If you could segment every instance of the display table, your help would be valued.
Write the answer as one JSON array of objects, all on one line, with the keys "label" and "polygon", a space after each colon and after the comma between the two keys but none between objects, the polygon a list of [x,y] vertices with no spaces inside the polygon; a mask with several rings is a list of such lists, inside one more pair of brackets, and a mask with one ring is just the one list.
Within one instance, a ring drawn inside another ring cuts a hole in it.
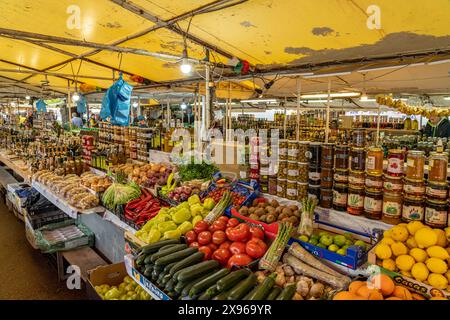
[{"label": "display table", "polygon": [[2,162],[17,174],[23,178],[25,182],[30,183],[32,174],[27,168],[26,170],[26,163],[22,160],[18,158],[15,156],[10,155],[6,155],[4,150],[0,150],[0,161]]}]

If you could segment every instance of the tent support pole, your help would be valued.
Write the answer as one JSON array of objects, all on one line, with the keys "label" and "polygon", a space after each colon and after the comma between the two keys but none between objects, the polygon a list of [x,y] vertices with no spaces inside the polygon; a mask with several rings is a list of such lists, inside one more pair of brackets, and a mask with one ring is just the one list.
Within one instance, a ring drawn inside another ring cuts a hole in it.
[{"label": "tent support pole", "polygon": [[330,116],[330,112],[331,94],[331,78],[328,78],[328,92],[327,99],[326,118],[325,137],[325,142],[328,143],[329,137],[329,130]]},{"label": "tent support pole", "polygon": [[380,123],[381,119],[379,118],[381,118],[380,113],[381,115],[381,105],[377,103],[378,104],[377,119],[377,123],[376,140],[376,144],[379,145],[380,131]]},{"label": "tent support pole", "polygon": [[206,72],[205,91],[205,135],[206,133],[206,129],[207,131],[210,127],[210,101],[210,90],[209,86],[210,78],[210,69],[208,65],[206,65]]},{"label": "tent support pole", "polygon": [[300,139],[300,131],[299,133],[300,127],[300,115],[301,97],[301,81],[300,77],[297,77],[296,81],[297,83],[297,114],[296,118],[297,122],[296,121],[297,126],[296,131],[296,140],[299,141]]}]

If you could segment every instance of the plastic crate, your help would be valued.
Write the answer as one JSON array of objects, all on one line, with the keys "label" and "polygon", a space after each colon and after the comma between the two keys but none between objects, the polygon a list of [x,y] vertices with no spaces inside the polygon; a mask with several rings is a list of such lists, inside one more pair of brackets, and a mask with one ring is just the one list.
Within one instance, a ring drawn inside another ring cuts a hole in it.
[{"label": "plastic crate", "polygon": [[60,222],[67,220],[71,220],[71,218],[66,215],[63,211],[59,210],[56,211],[48,212],[32,215],[27,215],[30,225],[34,228],[32,229],[37,229],[49,224]]}]

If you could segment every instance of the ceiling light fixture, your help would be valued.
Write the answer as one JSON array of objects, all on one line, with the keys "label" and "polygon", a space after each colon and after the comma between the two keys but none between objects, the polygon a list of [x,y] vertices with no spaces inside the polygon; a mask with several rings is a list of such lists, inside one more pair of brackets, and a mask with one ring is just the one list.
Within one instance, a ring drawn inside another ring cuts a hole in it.
[{"label": "ceiling light fixture", "polygon": [[137,108],[139,106],[138,102],[133,102],[132,106],[135,108]]},{"label": "ceiling light fixture", "polygon": [[183,111],[184,110],[187,108],[187,104],[184,102],[183,101],[180,105],[180,107]]},{"label": "ceiling light fixture", "polygon": [[181,61],[180,69],[183,74],[187,74],[191,73],[192,69],[192,66],[188,59],[187,51],[186,47],[183,51],[183,57]]},{"label": "ceiling light fixture", "polygon": [[80,94],[79,96],[78,92],[74,92],[72,96],[72,101],[77,102],[80,100]]},{"label": "ceiling light fixture", "polygon": [[[338,93],[331,93],[330,96],[332,98],[336,98],[353,97],[357,97],[361,95],[361,93],[359,92],[342,92]],[[327,92],[322,94],[311,94],[301,95],[301,98],[304,99],[316,99],[327,98],[328,96]]]},{"label": "ceiling light fixture", "polygon": [[450,97],[444,97],[443,99],[447,101],[450,101]]},{"label": "ceiling light fixture", "polygon": [[30,100],[32,98],[28,95],[26,95],[25,98],[26,100]]}]

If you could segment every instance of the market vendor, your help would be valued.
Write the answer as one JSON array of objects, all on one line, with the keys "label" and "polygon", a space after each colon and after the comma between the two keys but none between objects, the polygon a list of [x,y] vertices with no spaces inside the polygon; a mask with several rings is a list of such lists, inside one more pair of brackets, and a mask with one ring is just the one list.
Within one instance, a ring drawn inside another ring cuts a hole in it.
[{"label": "market vendor", "polygon": [[440,117],[435,115],[431,115],[424,129],[424,135],[428,136],[429,137],[438,137],[442,138],[446,137],[450,137],[450,122],[447,117]]},{"label": "market vendor", "polygon": [[78,128],[81,128],[83,125],[83,121],[81,117],[78,117],[77,113],[73,112],[75,113],[72,113],[72,119],[71,121],[72,125]]},{"label": "market vendor", "polygon": [[146,123],[145,117],[141,115],[137,117],[137,122],[138,120],[137,126],[141,127],[142,128],[146,128],[148,127]]}]

